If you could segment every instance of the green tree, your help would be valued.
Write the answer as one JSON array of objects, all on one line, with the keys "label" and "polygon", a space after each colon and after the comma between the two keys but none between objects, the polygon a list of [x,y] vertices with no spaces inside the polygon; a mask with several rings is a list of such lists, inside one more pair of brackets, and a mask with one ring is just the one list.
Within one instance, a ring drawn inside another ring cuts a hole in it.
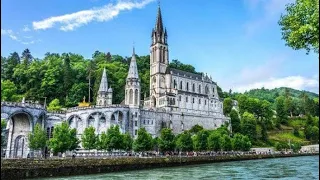
[{"label": "green tree", "polygon": [[107,131],[107,144],[108,150],[122,149],[123,145],[123,137],[120,132],[119,126],[117,124],[116,126],[112,125]]},{"label": "green tree", "polygon": [[159,147],[161,151],[173,151],[175,147],[175,137],[172,131],[172,129],[168,128],[163,128],[161,131],[159,142]]},{"label": "green tree", "polygon": [[229,116],[231,112],[233,105],[232,99],[230,98],[225,98],[223,102],[223,109],[224,115]]},{"label": "green tree", "polygon": [[230,114],[231,122],[232,132],[235,133],[239,132],[241,131],[240,120],[239,115],[237,111],[233,109]]},{"label": "green tree", "polygon": [[63,71],[63,78],[64,78],[63,80],[64,86],[63,86],[65,90],[65,95],[66,97],[67,93],[72,86],[72,73],[73,75],[72,69],[70,63],[70,61],[69,54],[66,54],[64,58]]},{"label": "green tree", "polygon": [[193,149],[193,144],[190,132],[184,131],[186,132],[181,133],[177,139],[176,144],[176,146],[179,150],[184,152],[185,151],[192,151]]},{"label": "green tree", "polygon": [[108,143],[107,145],[108,141],[106,132],[102,132],[98,139],[97,148],[100,150],[107,150],[108,148]]},{"label": "green tree", "polygon": [[48,107],[46,108],[50,111],[60,111],[61,109],[60,103],[59,99],[55,99],[50,102]]},{"label": "green tree", "polygon": [[276,97],[276,110],[278,123],[279,121],[282,124],[287,124],[288,120],[287,110],[286,112],[284,101],[285,103],[285,97],[281,96],[280,95],[277,99]]},{"label": "green tree", "polygon": [[98,138],[96,134],[95,133],[95,128],[92,126],[86,128],[85,129],[81,137],[81,140],[83,148],[88,149],[86,150],[95,149],[98,142]]},{"label": "green tree", "polygon": [[223,151],[230,151],[232,150],[232,146],[231,139],[228,135],[223,135],[223,136],[219,138],[219,142],[220,146]]},{"label": "green tree", "polygon": [[57,125],[54,129],[53,136],[54,137],[49,140],[49,148],[55,153],[61,152],[62,153],[68,151],[66,150],[70,150],[70,151],[75,149],[78,147],[79,141],[77,137],[76,136],[76,130],[74,129],[70,129],[69,124],[68,126],[67,122],[64,122],[59,125]]},{"label": "green tree", "polygon": [[152,136],[144,129],[146,128],[140,128],[138,131],[138,135],[133,144],[133,150],[136,152],[141,152],[148,151],[152,149]]},{"label": "green tree", "polygon": [[17,88],[14,83],[9,80],[3,80],[5,81],[1,81],[1,101],[16,101],[17,99],[16,92],[17,94]]},{"label": "green tree", "polygon": [[208,138],[208,149],[212,150],[217,151],[221,150],[220,144],[219,140],[220,142],[220,138],[221,134],[215,131],[211,133]]},{"label": "green tree", "polygon": [[282,39],[286,40],[286,45],[294,49],[294,50],[303,49],[307,50],[307,54],[312,49],[315,53],[319,53],[319,0],[297,0],[293,3],[289,3],[286,8],[286,14],[282,14],[278,24],[281,26],[282,34]]},{"label": "green tree", "polygon": [[17,79],[13,78],[14,73],[14,69],[20,62],[20,58],[18,53],[16,52],[12,52],[14,53],[11,53],[9,57],[8,57],[3,65],[3,76],[0,77],[4,79],[5,80],[9,80],[13,82],[17,82],[15,80]]},{"label": "green tree", "polygon": [[123,145],[122,149],[124,149],[126,151],[131,151],[132,149],[133,140],[130,134],[128,133],[127,133],[123,135]]},{"label": "green tree", "polygon": [[193,126],[189,131],[190,133],[195,134],[204,129],[203,127],[197,124]]},{"label": "green tree", "polygon": [[193,142],[194,148],[195,150],[200,151],[206,150],[208,148],[207,144],[209,133],[207,130],[202,130],[197,133],[196,134]]},{"label": "green tree", "polygon": [[243,144],[242,149],[244,151],[249,151],[252,145],[252,144],[248,136],[243,136],[242,139],[242,146]]},{"label": "green tree", "polygon": [[43,153],[44,148],[46,147],[47,141],[46,133],[39,123],[38,122],[34,128],[34,131],[28,134],[29,146],[30,149],[37,150],[41,150]]},{"label": "green tree", "polygon": [[156,137],[152,139],[152,146],[153,148],[152,149],[156,151],[159,151],[159,143],[160,145],[159,141],[160,141],[159,137]]},{"label": "green tree", "polygon": [[1,119],[1,147],[3,147],[4,146],[5,138],[3,134],[3,133],[6,128],[6,123],[5,119]]},{"label": "green tree", "polygon": [[33,57],[31,54],[30,50],[29,49],[25,49],[22,53],[21,59],[23,60],[23,65],[26,66],[30,65],[32,61]]},{"label": "green tree", "polygon": [[253,114],[246,112],[242,115],[241,124],[241,128],[242,134],[247,135],[251,141],[255,141],[257,137],[256,125],[257,125],[256,119]]}]

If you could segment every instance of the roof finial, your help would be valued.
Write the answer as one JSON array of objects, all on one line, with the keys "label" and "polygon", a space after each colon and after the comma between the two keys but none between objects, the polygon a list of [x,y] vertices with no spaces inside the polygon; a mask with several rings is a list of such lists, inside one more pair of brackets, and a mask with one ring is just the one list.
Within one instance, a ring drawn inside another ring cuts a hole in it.
[{"label": "roof finial", "polygon": [[160,7],[160,0],[158,0],[158,7]]}]

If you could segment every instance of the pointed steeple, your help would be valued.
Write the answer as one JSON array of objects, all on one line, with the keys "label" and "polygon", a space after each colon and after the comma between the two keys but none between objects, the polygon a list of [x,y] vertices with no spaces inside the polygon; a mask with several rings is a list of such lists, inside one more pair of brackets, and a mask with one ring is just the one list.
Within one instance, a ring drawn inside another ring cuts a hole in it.
[{"label": "pointed steeple", "polygon": [[137,66],[135,53],[135,49],[133,46],[133,52],[131,60],[128,74],[127,79],[132,78],[138,79],[139,77]]},{"label": "pointed steeple", "polygon": [[163,25],[161,11],[160,4],[158,1],[158,7],[157,18],[155,27],[155,31],[161,34],[162,34],[163,30]]},{"label": "pointed steeple", "polygon": [[99,92],[107,92],[108,90],[108,83],[107,78],[106,69],[104,68],[102,76],[100,85],[99,90]]}]

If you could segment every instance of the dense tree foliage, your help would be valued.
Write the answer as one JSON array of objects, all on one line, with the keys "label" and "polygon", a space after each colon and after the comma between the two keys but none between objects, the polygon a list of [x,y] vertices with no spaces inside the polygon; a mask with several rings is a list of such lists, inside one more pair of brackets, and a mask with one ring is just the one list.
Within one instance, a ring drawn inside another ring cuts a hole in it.
[{"label": "dense tree foliage", "polygon": [[68,124],[67,122],[64,122],[59,125],[57,125],[54,129],[53,136],[54,137],[49,140],[49,148],[55,153],[61,152],[62,153],[67,151],[68,150],[70,151],[75,149],[78,147],[79,141],[77,137],[76,136],[76,129],[71,129]]},{"label": "dense tree foliage", "polygon": [[82,147],[89,150],[91,149],[95,149],[97,144],[98,138],[96,134],[95,133],[95,128],[92,126],[86,128],[85,129],[81,137]]},{"label": "dense tree foliage", "polygon": [[230,98],[225,98],[223,102],[223,111],[224,115],[229,116],[230,116],[231,111],[233,106],[232,99]]},{"label": "dense tree foliage", "polygon": [[231,124],[232,132],[235,133],[236,133],[241,131],[240,120],[239,115],[237,111],[233,109],[234,110],[231,110],[230,116],[231,120]]},{"label": "dense tree foliage", "polygon": [[173,151],[175,147],[175,137],[172,131],[172,129],[168,128],[163,128],[161,131],[161,132],[159,140],[159,147],[161,151]]},{"label": "dense tree foliage", "polygon": [[135,140],[133,144],[133,150],[137,152],[139,152],[148,151],[152,149],[152,136],[144,129],[146,128],[140,128],[138,131],[138,136]]},{"label": "dense tree foliage", "polygon": [[282,33],[282,39],[286,40],[286,45],[296,50],[303,49],[307,50],[307,54],[312,49],[315,53],[319,53],[319,0],[296,0],[292,3],[289,3],[286,8],[286,14],[282,14],[279,23],[281,27]]},{"label": "dense tree foliage", "polygon": [[37,123],[34,128],[34,130],[33,132],[28,134],[29,148],[35,150],[43,150],[46,146],[47,140],[46,133],[43,129],[39,123]]},{"label": "dense tree foliage", "polygon": [[176,141],[176,146],[178,150],[183,151],[189,151],[193,150],[193,144],[190,132],[186,131],[182,133],[178,136],[178,137]]}]

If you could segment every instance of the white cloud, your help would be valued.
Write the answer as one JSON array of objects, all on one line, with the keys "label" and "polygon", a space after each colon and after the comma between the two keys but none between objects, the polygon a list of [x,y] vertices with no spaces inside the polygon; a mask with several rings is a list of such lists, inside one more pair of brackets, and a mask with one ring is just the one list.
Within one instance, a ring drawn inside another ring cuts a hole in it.
[{"label": "white cloud", "polygon": [[26,32],[30,31],[30,29],[26,24],[22,30],[22,31]]},{"label": "white cloud", "polygon": [[10,29],[6,30],[7,29],[1,29],[1,35],[10,37],[13,40],[19,42],[25,45],[33,44],[37,42],[41,42],[41,40],[34,40],[33,41],[32,36],[25,36],[22,38],[18,38],[17,34],[19,34],[14,32]]},{"label": "white cloud", "polygon": [[71,31],[79,27],[89,23],[93,21],[103,22],[108,21],[118,16],[121,11],[134,9],[135,8],[142,8],[155,0],[143,0],[138,2],[136,1],[119,1],[115,4],[110,3],[102,7],[79,11],[74,13],[58,16],[50,17],[41,21],[35,21],[31,24],[33,24],[33,29],[37,30],[41,29],[45,30],[53,27],[57,24],[61,24],[59,25],[59,29],[63,31]]},{"label": "white cloud", "polygon": [[318,75],[313,76],[315,77],[309,78],[308,78],[300,76],[291,76],[280,78],[270,78],[267,80],[244,85],[242,85],[232,88],[234,91],[239,92],[244,92],[251,89],[261,88],[263,87],[267,89],[271,89],[279,87],[288,87],[300,90],[306,90],[318,93],[319,87],[319,80]]},{"label": "white cloud", "polygon": [[18,39],[14,32],[10,29],[6,30],[7,29],[1,29],[1,35],[9,36],[11,39],[18,41]]}]

